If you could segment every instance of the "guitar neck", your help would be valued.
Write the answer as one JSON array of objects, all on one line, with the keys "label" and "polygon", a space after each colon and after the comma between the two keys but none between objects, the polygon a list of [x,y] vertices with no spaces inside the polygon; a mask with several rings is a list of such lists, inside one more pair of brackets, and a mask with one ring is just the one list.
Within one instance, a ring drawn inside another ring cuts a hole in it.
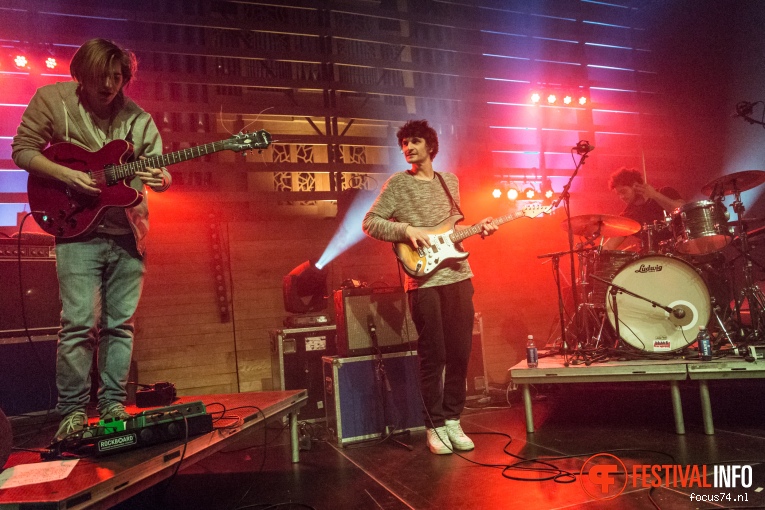
[{"label": "guitar neck", "polygon": [[199,157],[218,152],[225,149],[225,141],[218,141],[188,148],[179,151],[141,159],[125,164],[112,166],[106,169],[107,178],[107,182],[112,183],[117,182],[128,177],[134,176],[138,171],[142,171],[148,168],[158,168],[165,167]]},{"label": "guitar neck", "polygon": [[[483,229],[482,224],[477,224],[462,230],[453,232],[450,236],[451,242],[457,243],[471,236],[481,233]],[[493,219],[491,223],[497,226],[501,225],[504,223],[517,219],[526,215],[524,211],[520,211],[514,214],[510,214],[497,218]]]}]

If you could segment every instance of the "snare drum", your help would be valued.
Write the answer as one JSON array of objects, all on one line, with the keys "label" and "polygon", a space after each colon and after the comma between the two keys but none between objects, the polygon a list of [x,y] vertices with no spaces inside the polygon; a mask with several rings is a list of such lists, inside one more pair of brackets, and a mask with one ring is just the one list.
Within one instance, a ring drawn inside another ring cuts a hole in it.
[{"label": "snare drum", "polygon": [[672,228],[675,241],[675,249],[680,253],[692,255],[702,255],[721,250],[730,243],[732,236],[727,224],[728,214],[726,208],[722,203],[708,200],[703,200],[686,204],[676,209],[672,214]]},{"label": "snare drum", "polygon": [[[623,266],[613,278],[612,283],[640,296],[675,310],[682,310],[682,317],[677,317],[643,299],[620,292],[616,294],[616,307],[619,322],[618,335],[628,344],[638,349],[649,352],[671,352],[687,346],[695,341],[700,326],[707,326],[711,313],[710,295],[705,281],[689,263],[677,258],[663,255],[652,255],[639,258]],[[614,309],[611,295],[606,295],[606,311],[611,325],[616,328]]]}]

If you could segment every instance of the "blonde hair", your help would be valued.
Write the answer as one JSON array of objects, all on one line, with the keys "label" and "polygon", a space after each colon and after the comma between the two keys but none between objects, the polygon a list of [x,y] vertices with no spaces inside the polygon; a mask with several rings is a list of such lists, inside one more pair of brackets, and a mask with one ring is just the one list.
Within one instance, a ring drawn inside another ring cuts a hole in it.
[{"label": "blonde hair", "polygon": [[110,71],[110,67],[114,61],[119,62],[123,78],[123,88],[128,85],[135,74],[137,69],[137,60],[133,52],[122,48],[112,41],[100,38],[95,38],[86,42],[77,50],[70,63],[70,75],[79,83],[88,85],[100,83]]}]

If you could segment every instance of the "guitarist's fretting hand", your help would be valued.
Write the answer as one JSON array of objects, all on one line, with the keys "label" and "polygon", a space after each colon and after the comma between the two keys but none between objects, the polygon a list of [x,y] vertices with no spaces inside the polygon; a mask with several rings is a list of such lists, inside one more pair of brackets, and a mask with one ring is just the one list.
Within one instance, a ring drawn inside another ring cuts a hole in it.
[{"label": "guitarist's fretting hand", "polygon": [[[481,225],[482,229],[480,234],[482,238],[491,235],[498,230],[498,226],[492,223],[493,219],[492,217],[487,217],[480,221],[474,225]],[[470,227],[464,226],[456,225],[454,229],[458,231]]]},{"label": "guitarist's fretting hand", "polygon": [[420,228],[409,225],[406,229],[405,233],[409,239],[414,249],[416,249],[420,246],[430,247],[429,237],[425,230]]},{"label": "guitarist's fretting hand", "polygon": [[[144,171],[136,171],[135,174],[140,178],[143,183],[156,191],[162,189],[165,184],[164,175],[164,168],[151,168],[147,167]],[[145,157],[141,156],[140,159],[146,159]]]}]

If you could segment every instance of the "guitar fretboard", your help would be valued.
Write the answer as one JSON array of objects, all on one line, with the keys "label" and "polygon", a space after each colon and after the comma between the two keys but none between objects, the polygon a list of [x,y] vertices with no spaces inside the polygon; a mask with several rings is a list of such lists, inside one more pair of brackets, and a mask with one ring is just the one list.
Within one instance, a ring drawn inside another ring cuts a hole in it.
[{"label": "guitar fretboard", "polygon": [[225,141],[218,141],[188,148],[174,152],[146,158],[120,165],[113,166],[106,169],[107,183],[112,184],[126,178],[134,175],[138,171],[142,171],[148,168],[158,168],[165,167],[191,159],[218,152],[225,149]]},{"label": "guitar fretboard", "polygon": [[[498,226],[509,221],[512,221],[521,217],[535,217],[543,213],[549,213],[551,209],[551,206],[529,206],[514,214],[510,214],[493,219],[491,223]],[[449,237],[453,243],[457,243],[471,236],[481,233],[483,229],[482,224],[476,224],[472,226],[452,233]]]}]

